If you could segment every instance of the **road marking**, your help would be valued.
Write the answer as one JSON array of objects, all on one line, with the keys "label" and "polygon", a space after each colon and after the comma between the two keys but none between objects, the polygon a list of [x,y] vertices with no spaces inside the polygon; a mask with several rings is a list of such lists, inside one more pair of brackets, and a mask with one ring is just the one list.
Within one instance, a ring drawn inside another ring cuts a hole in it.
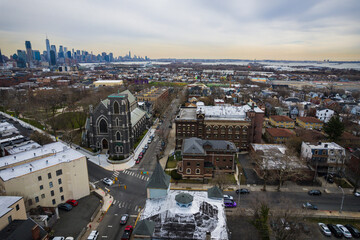
[{"label": "road marking", "polygon": [[118,214],[116,213],[113,215],[118,216]]},{"label": "road marking", "polygon": [[139,178],[142,176],[140,174],[136,174],[136,177]]},{"label": "road marking", "polygon": [[96,181],[92,183],[95,184],[100,182],[100,180]]},{"label": "road marking", "polygon": [[118,200],[114,200],[113,203],[115,205],[117,201]]},{"label": "road marking", "polygon": [[102,236],[102,238],[109,238],[106,236]]},{"label": "road marking", "polygon": [[145,176],[141,176],[141,179],[144,180]]},{"label": "road marking", "polygon": [[130,175],[133,176],[134,174],[132,171]]},{"label": "road marking", "polygon": [[121,208],[121,203],[119,203],[119,208]]},{"label": "road marking", "polygon": [[127,203],[123,202],[122,203],[122,207],[125,207],[125,204]]},{"label": "road marking", "polygon": [[138,207],[137,204],[135,207],[135,212]]},{"label": "road marking", "polygon": [[139,215],[130,215],[130,217],[135,218],[139,217],[137,216]]},{"label": "road marking", "polygon": [[112,228],[112,225],[108,225],[109,228]]},{"label": "road marking", "polygon": [[137,208],[139,209],[136,211],[140,212],[141,208]]}]

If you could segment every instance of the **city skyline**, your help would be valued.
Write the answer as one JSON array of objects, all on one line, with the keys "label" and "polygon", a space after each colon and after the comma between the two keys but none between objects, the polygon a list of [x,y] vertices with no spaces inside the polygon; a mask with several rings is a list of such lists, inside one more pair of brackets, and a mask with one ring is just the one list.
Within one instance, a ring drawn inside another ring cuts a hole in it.
[{"label": "city skyline", "polygon": [[[355,0],[340,1],[293,1],[289,3],[283,0],[273,1],[227,1],[219,3],[215,1],[185,1],[177,2],[155,1],[148,2],[136,1],[129,2],[119,1],[109,1],[105,4],[98,2],[85,1],[71,2],[64,1],[61,8],[55,3],[39,0],[30,3],[26,1],[6,2],[1,4],[0,25],[0,46],[3,55],[10,56],[19,49],[24,49],[24,41],[31,41],[33,49],[46,50],[45,39],[47,34],[52,44],[92,52],[96,55],[105,52],[113,52],[115,57],[125,55],[129,50],[151,58],[197,58],[220,59],[263,59],[286,60],[321,60],[326,59],[342,61],[360,60],[360,36],[359,17],[360,2]],[[70,7],[82,11],[69,11]]]}]

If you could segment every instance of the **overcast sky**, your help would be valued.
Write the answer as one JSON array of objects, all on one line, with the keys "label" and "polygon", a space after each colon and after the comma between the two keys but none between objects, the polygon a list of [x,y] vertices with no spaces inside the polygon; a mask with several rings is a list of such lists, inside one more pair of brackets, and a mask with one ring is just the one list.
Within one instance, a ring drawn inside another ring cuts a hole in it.
[{"label": "overcast sky", "polygon": [[18,49],[25,49],[25,40],[30,40],[34,49],[45,50],[45,39],[47,34],[51,44],[60,45],[96,53],[113,52],[115,56],[124,55],[130,50],[134,54],[156,58],[227,58],[248,59],[331,60],[360,60],[360,0],[194,0],[126,0],[63,0],[59,1],[49,0],[0,0],[0,48],[3,54],[8,56]]}]

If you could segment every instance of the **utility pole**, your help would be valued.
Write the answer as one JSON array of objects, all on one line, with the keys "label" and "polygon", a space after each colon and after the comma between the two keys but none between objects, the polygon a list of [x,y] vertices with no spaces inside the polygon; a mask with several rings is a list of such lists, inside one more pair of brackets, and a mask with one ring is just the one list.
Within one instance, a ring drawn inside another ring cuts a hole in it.
[{"label": "utility pole", "polygon": [[342,194],[342,199],[339,213],[342,213],[343,204],[344,200],[344,191],[342,187],[340,186],[338,187],[342,190],[343,196]]}]

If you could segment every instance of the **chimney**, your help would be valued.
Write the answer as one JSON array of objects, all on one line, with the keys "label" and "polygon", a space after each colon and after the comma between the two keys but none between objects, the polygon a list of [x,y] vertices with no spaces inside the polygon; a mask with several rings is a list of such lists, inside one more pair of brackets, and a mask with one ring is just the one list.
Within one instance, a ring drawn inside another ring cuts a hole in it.
[{"label": "chimney", "polygon": [[253,111],[254,109],[254,103],[252,103],[251,108]]},{"label": "chimney", "polygon": [[36,224],[32,229],[32,240],[39,240],[40,238],[40,229],[38,225]]}]

